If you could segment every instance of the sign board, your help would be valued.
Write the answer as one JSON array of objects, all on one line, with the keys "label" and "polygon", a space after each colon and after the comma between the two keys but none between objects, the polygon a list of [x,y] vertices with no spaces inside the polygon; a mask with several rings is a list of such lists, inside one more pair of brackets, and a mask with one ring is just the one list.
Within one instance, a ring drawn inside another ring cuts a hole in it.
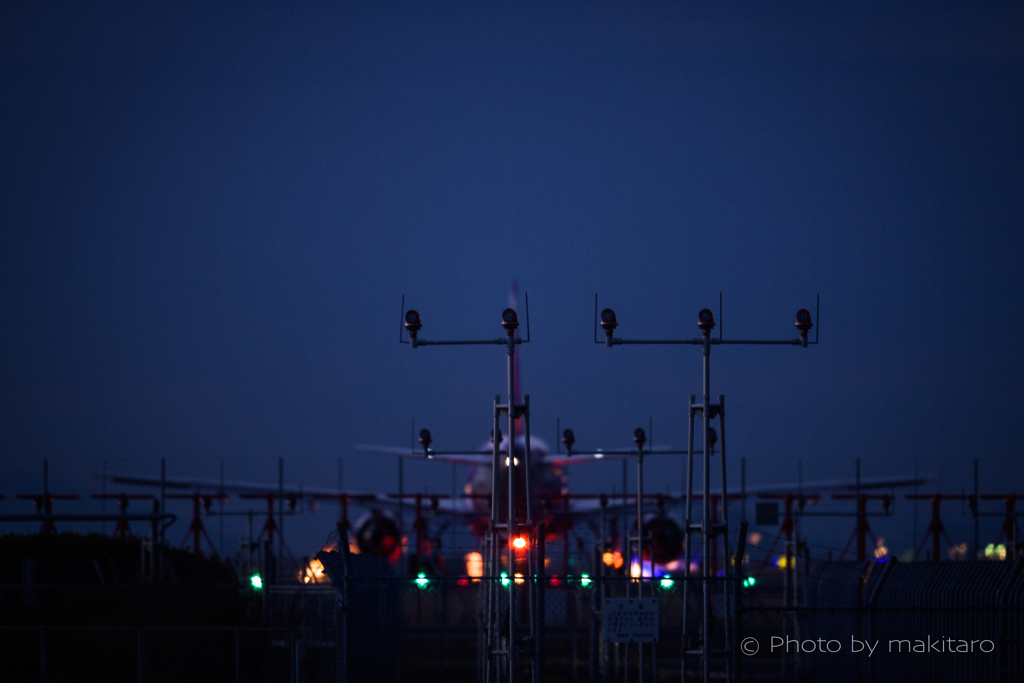
[{"label": "sign board", "polygon": [[603,611],[603,627],[606,640],[612,642],[639,643],[644,642],[658,642],[658,598],[616,598],[614,599],[605,599]]}]

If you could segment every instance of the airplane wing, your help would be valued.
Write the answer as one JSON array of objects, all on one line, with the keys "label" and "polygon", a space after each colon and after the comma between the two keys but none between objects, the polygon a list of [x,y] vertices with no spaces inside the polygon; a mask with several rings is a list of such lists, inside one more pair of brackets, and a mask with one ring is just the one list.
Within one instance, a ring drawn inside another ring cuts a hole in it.
[{"label": "airplane wing", "polygon": [[[166,489],[177,490],[239,493],[270,494],[277,495],[280,491],[278,487],[273,485],[231,481],[220,482],[216,480],[168,477],[163,481]],[[469,520],[482,514],[474,505],[472,499],[464,498],[453,499],[439,496],[424,495],[423,504],[424,512]],[[377,493],[346,490],[344,493],[353,497],[352,503],[369,508],[396,511],[401,507],[410,510],[414,502],[407,497],[403,504],[396,498]],[[285,498],[337,499],[340,492],[336,489],[285,486],[283,490]],[[160,478],[113,474],[108,477],[114,483],[148,487],[158,487],[162,484]]]},{"label": "airplane wing", "polygon": [[[540,459],[541,464],[560,467],[567,465],[635,457],[638,451],[634,450],[610,451],[600,451],[602,450],[574,452],[571,456],[564,454],[552,454]],[[662,454],[667,455],[678,455],[685,454],[685,451],[673,451],[671,445],[661,445],[644,452],[645,456]],[[702,454],[703,450],[695,449],[694,454]]]},{"label": "airplane wing", "polygon": [[[260,484],[245,482],[226,481],[222,483],[218,480],[168,477],[163,480],[164,488],[176,490],[194,490],[212,492],[249,493],[265,494],[270,493],[277,495],[281,490],[278,486],[270,484]],[[161,479],[157,477],[143,477],[131,475],[113,474],[108,477],[114,483],[151,487],[161,487]],[[283,492],[285,497],[294,496],[298,497],[323,495],[330,496],[337,496],[339,492],[335,489],[285,486]]]},{"label": "airplane wing", "polygon": [[356,451],[375,453],[415,459],[424,461],[431,460],[461,464],[480,465],[490,465],[494,456],[490,453],[472,452],[439,452],[429,451],[430,455],[426,457],[422,451],[414,451],[409,449],[393,447],[362,444],[355,445]]},{"label": "airplane wing", "polygon": [[[856,491],[858,486],[856,480],[850,479],[794,483],[768,484],[751,487],[746,487],[746,495],[794,493],[801,490],[807,493],[814,493],[836,491]],[[912,476],[862,478],[859,485],[861,490],[893,488],[921,485],[931,482],[942,480],[938,475],[928,474],[924,475]],[[734,492],[739,493],[739,488],[735,487]]]},{"label": "airplane wing", "polygon": [[[857,491],[857,484],[856,480],[826,480],[806,482],[799,484],[794,482],[753,486],[746,487],[745,494],[748,498],[760,495],[795,493],[800,489],[807,496],[834,491]],[[860,481],[860,490],[900,488],[940,481],[940,477],[933,474],[927,475],[865,478]],[[599,499],[595,497],[570,499],[569,514],[576,516],[587,516],[599,514],[602,510]],[[610,514],[636,511],[635,494],[628,494],[625,501],[619,496],[609,495],[604,510]],[[665,502],[677,504],[685,500],[685,494],[676,493],[662,494]],[[729,499],[738,498],[742,495],[739,486],[730,490]],[[699,499],[703,496],[701,490],[695,490],[693,495]],[[653,501],[645,501],[644,508],[648,510]]]}]

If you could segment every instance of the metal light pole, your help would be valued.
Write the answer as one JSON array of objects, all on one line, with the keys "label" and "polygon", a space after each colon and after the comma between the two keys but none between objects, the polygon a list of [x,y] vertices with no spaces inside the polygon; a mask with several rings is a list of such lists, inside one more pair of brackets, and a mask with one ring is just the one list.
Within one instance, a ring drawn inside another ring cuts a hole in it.
[{"label": "metal light pole", "polygon": [[[635,557],[638,570],[637,583],[637,598],[643,598],[643,558],[644,544],[649,543],[651,557],[652,573],[648,578],[653,579],[654,548],[652,539],[644,534],[643,523],[644,478],[643,463],[645,453],[649,455],[653,452],[653,420],[649,424],[650,435],[641,428],[634,430],[633,439],[637,447],[629,450],[607,450],[593,451],[574,448],[575,436],[573,430],[567,428],[561,437],[568,455],[587,453],[599,453],[603,456],[637,456],[636,535],[628,531],[624,521],[624,531],[626,535],[624,550],[631,574]],[[594,562],[598,565],[598,603],[601,607],[592,611],[593,618],[602,618],[605,595],[604,564],[599,553]],[[599,547],[603,550],[607,532],[607,512],[608,494],[600,494],[601,523]],[[607,650],[602,640],[600,660],[602,682],[607,678]],[[625,513],[629,495],[626,491],[625,475],[629,463],[623,458],[623,479],[622,508]],[[643,683],[643,643],[638,643],[639,681]],[[689,451],[659,450],[660,455],[684,455]],[[651,664],[653,670],[654,658],[652,653]],[[596,655],[592,652],[591,656],[592,662]],[[701,449],[694,454],[702,454]],[[591,497],[586,493],[581,497]]]},{"label": "metal light pole", "polygon": [[[516,552],[533,554],[540,539],[532,517],[531,484],[531,467],[529,396],[524,396],[522,404],[516,403],[516,346],[530,341],[528,306],[528,296],[525,296],[527,334],[524,340],[517,333],[519,322],[515,308],[507,308],[502,312],[502,324],[506,338],[486,340],[454,341],[421,340],[418,335],[422,325],[418,311],[404,309],[404,295],[402,305],[403,318],[399,341],[414,349],[421,346],[498,344],[505,347],[507,356],[507,402],[502,404],[500,395],[495,395],[493,403],[492,452],[492,485],[490,527],[486,544],[488,584],[486,598],[487,610],[485,630],[486,664],[483,675],[488,683],[501,681],[501,668],[506,670],[508,683],[515,682],[517,646],[516,629],[517,584],[514,565]],[[499,421],[503,415],[507,418],[508,446],[505,452],[508,475],[508,503],[505,523],[500,522],[499,494],[502,438]],[[523,526],[534,538],[518,549],[515,544],[520,532],[515,510],[516,490],[515,471],[521,467],[525,481],[525,517]],[[507,626],[501,623],[499,582],[502,531],[505,535],[507,557],[509,562],[508,577]],[[531,615],[528,642],[533,643],[532,654],[535,664],[542,658],[536,611]],[[523,418],[524,446],[524,462],[519,464],[515,444],[515,420]],[[531,606],[535,606],[536,576],[522,582],[528,587]],[[540,570],[528,554],[527,565],[538,575]],[[500,667],[496,661],[505,656],[506,667]],[[408,332],[408,340],[403,338],[402,331]],[[508,639],[503,647],[501,641],[503,636]]]},{"label": "metal light pole", "polygon": [[[726,587],[727,607],[725,618],[725,650],[712,650],[710,637],[712,592],[709,560],[716,536],[722,535],[723,551],[726,558],[723,581],[734,580],[739,574],[729,561],[729,535],[726,446],[724,416],[724,395],[720,395],[717,405],[711,402],[710,379],[710,352],[713,345],[737,344],[752,345],[791,345],[804,347],[818,343],[817,333],[814,342],[808,341],[808,332],[813,326],[810,311],[801,308],[795,317],[799,338],[784,340],[724,340],[720,325],[718,338],[712,337],[711,332],[716,325],[712,310],[705,308],[698,313],[698,323],[702,337],[687,339],[648,340],[625,340],[614,337],[614,331],[618,324],[615,312],[609,308],[603,309],[598,317],[598,298],[595,294],[594,342],[598,344],[597,327],[599,323],[605,334],[604,344],[608,347],[626,344],[698,345],[703,348],[702,399],[699,404],[691,394],[688,411],[688,448],[686,480],[684,615],[688,606],[689,586],[692,579],[690,568],[692,533],[701,534],[703,547],[702,594],[702,635],[700,648],[689,649],[688,621],[685,616],[683,625],[682,662],[683,679],[686,680],[688,657],[696,656],[701,659],[703,680],[709,680],[711,657],[717,655],[725,655],[730,679],[735,677],[736,624],[730,590]],[[711,419],[719,419],[720,441],[721,498],[723,502],[723,521],[719,524],[713,524],[711,512]],[[703,425],[702,482],[702,519],[699,525],[692,524],[694,445],[694,417],[699,410]]]}]

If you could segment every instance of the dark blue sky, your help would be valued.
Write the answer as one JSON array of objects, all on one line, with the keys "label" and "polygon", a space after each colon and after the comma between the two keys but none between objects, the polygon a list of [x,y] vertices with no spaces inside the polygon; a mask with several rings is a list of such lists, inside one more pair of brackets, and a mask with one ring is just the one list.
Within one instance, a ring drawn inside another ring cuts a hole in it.
[{"label": "dark blue sky", "polygon": [[[792,336],[795,310],[823,297],[819,348],[716,349],[712,392],[728,395],[731,457],[746,457],[752,481],[793,481],[800,458],[808,479],[850,474],[860,456],[867,476],[938,471],[948,492],[970,485],[971,459],[981,458],[983,490],[1024,492],[1021,462],[1024,364],[1020,361],[1024,188],[1024,8],[1010,3],[912,6],[733,3],[709,9],[668,4],[347,4],[298,9],[268,6],[6,6],[0,13],[0,301],[0,492],[8,512],[28,507],[11,494],[37,488],[42,458],[50,458],[55,489],[95,492],[99,467],[153,473],[164,456],[172,473],[217,476],[222,458],[229,479],[273,479],[281,456],[290,482],[334,484],[341,456],[349,488],[394,488],[395,463],[352,452],[354,443],[407,444],[411,418],[431,428],[438,447],[475,448],[489,433],[490,397],[504,389],[500,349],[407,349],[396,344],[400,296],[422,312],[427,338],[494,337],[511,279],[530,293],[533,340],[524,351],[523,383],[534,407],[534,431],[552,440],[556,417],[575,429],[581,445],[619,447],[651,416],[659,441],[684,444],[686,396],[701,389],[697,348],[601,348],[591,342],[593,294],[618,310],[622,337],[694,336],[697,311],[724,294],[727,336]],[[618,467],[594,465],[571,476],[575,491],[617,485]],[[418,463],[408,469],[417,487],[448,491],[451,470]],[[650,487],[679,489],[679,462],[652,465]]]}]

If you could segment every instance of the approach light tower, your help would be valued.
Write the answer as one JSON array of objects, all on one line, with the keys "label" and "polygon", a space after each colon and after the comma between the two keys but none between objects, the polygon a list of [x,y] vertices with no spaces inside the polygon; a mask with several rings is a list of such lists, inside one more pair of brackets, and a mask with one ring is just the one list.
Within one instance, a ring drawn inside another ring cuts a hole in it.
[{"label": "approach light tower", "polygon": [[[718,440],[720,444],[721,500],[728,501],[727,483],[726,438],[724,419],[724,395],[719,395],[718,404],[711,403],[710,380],[710,354],[712,345],[787,345],[805,347],[818,344],[818,332],[813,342],[808,340],[808,334],[813,325],[811,313],[805,308],[797,312],[795,325],[800,337],[786,340],[725,340],[722,336],[720,294],[719,337],[715,339],[711,333],[716,324],[712,310],[706,308],[697,313],[701,337],[688,339],[644,340],[625,340],[613,336],[618,323],[615,312],[610,308],[603,309],[598,317],[598,299],[595,293],[594,341],[599,344],[596,330],[599,323],[605,334],[604,344],[608,347],[627,344],[700,345],[703,351],[703,383],[702,402],[697,404],[695,395],[690,396],[688,412],[688,448],[686,477],[684,614],[687,614],[691,576],[691,534],[701,534],[703,548],[702,577],[702,632],[698,649],[690,646],[697,640],[688,631],[688,622],[684,617],[682,651],[683,681],[687,678],[688,658],[695,656],[701,658],[703,681],[709,681],[711,657],[715,655],[726,655],[728,664],[729,680],[735,680],[737,668],[734,590],[727,587],[724,591],[727,605],[725,617],[725,650],[714,651],[711,641],[712,590],[709,558],[717,536],[721,536],[725,561],[723,584],[736,579],[738,565],[730,563],[728,506],[723,503],[723,523],[715,524],[712,517],[710,479],[712,419],[717,418],[719,422]],[[702,482],[702,519],[699,525],[692,524],[694,449],[694,419],[697,412],[701,413],[703,425]],[[736,563],[742,563],[742,558],[736,558]],[[817,309],[820,313],[820,296]]]},{"label": "approach light tower", "polygon": [[[538,582],[534,579],[543,569],[538,564],[537,543],[543,543],[542,534],[533,520],[531,505],[531,466],[529,396],[524,395],[522,404],[516,403],[516,346],[530,341],[528,299],[525,294],[527,336],[523,340],[518,334],[519,323],[516,310],[510,307],[503,310],[501,324],[505,332],[505,338],[485,340],[453,341],[424,340],[418,337],[423,325],[419,313],[413,309],[406,311],[402,300],[403,320],[399,341],[413,349],[423,346],[495,344],[505,346],[507,355],[507,402],[502,405],[500,395],[495,395],[493,402],[492,461],[492,485],[490,525],[487,540],[486,595],[486,668],[485,679],[488,683],[501,680],[499,660],[505,658],[508,683],[516,681],[516,650],[523,644],[533,657],[534,681],[542,679],[542,624],[538,623]],[[508,469],[508,497],[507,520],[502,524],[499,513],[499,479],[502,436],[499,423],[502,415],[507,418],[508,442],[504,464]],[[523,588],[528,588],[530,610],[528,637],[516,639],[517,601]],[[523,526],[518,525],[515,511],[517,470],[522,473],[525,484],[525,517]],[[526,556],[531,578],[521,586],[514,572],[515,558]],[[524,446],[524,460],[520,464],[516,452],[515,420],[523,418]],[[503,534],[506,547],[509,580],[499,581],[502,541]],[[503,587],[508,590],[507,611],[503,614],[500,605],[500,592]],[[428,458],[430,437],[428,431],[420,439]],[[532,542],[527,543],[520,533],[530,533]],[[408,342],[402,337],[402,328],[408,333]]]}]

